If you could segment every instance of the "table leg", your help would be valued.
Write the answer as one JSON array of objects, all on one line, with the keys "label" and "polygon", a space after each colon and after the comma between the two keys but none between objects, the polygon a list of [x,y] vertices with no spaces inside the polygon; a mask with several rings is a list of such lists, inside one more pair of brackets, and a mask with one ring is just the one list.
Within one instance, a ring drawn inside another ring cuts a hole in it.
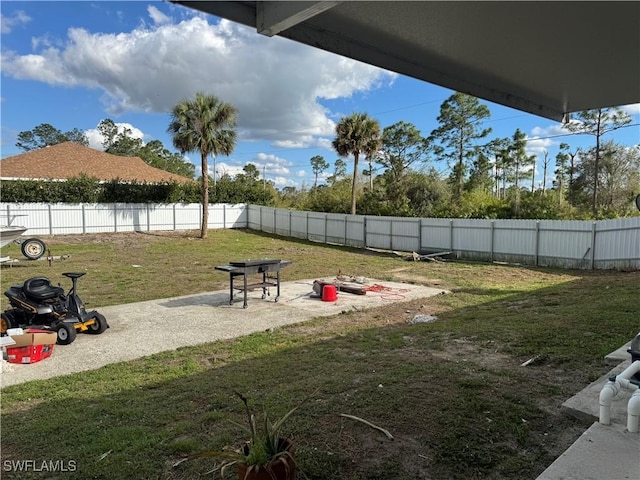
[{"label": "table leg", "polygon": [[266,285],[268,278],[267,272],[263,272],[262,275],[263,275],[262,282],[263,286],[262,287],[263,292],[262,293],[262,299],[265,299],[267,296],[268,287]]},{"label": "table leg", "polygon": [[280,294],[280,271],[278,268],[276,276],[277,278],[277,295],[275,299],[276,303],[278,301]]},{"label": "table leg", "polygon": [[247,273],[243,274],[244,296],[243,308],[245,308],[246,309],[248,305],[247,302]]},{"label": "table leg", "polygon": [[232,273],[230,273],[230,292],[229,305],[232,305],[233,303],[233,281],[234,277]]}]

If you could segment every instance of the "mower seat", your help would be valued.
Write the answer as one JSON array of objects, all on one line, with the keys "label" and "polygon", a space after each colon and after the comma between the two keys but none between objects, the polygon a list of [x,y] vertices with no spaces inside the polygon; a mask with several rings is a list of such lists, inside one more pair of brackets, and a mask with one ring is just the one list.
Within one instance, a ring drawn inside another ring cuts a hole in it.
[{"label": "mower seat", "polygon": [[24,282],[23,291],[26,296],[31,299],[38,302],[51,299],[59,296],[64,295],[64,288],[52,286],[50,280],[45,277],[33,277]]}]

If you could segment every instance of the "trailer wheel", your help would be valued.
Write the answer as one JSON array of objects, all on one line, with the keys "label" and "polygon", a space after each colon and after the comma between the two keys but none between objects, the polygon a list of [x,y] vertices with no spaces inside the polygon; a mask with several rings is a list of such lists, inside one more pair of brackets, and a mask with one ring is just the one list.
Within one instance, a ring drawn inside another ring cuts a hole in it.
[{"label": "trailer wheel", "polygon": [[87,327],[86,333],[93,334],[97,335],[103,333],[109,326],[105,318],[102,314],[96,313],[94,317],[95,322]]},{"label": "trailer wheel", "polygon": [[36,260],[40,258],[44,255],[46,248],[45,243],[41,240],[37,238],[29,238],[21,243],[21,251],[23,255],[27,258],[31,260]]},{"label": "trailer wheel", "polygon": [[66,345],[71,344],[75,340],[76,336],[76,332],[75,328],[73,324],[61,322],[56,328],[57,334],[57,344],[62,345]]}]

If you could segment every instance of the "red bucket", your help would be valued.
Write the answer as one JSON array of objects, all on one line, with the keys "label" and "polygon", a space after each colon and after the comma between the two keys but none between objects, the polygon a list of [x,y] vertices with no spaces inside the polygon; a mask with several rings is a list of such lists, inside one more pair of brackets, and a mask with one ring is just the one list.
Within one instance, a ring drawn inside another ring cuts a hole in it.
[{"label": "red bucket", "polygon": [[323,286],[322,293],[322,301],[329,302],[333,302],[337,301],[337,289],[335,285],[331,284],[327,284]]}]

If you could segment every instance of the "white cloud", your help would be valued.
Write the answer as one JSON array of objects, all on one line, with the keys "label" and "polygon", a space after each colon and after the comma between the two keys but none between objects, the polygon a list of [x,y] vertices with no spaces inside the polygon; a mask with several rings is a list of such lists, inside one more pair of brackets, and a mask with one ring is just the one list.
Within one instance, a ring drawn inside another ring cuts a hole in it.
[{"label": "white cloud", "polygon": [[535,126],[537,127],[532,128],[531,133],[532,137],[550,137],[560,135],[564,135],[570,132],[564,128],[563,128],[562,124],[555,124],[545,127],[541,127]]},{"label": "white cloud", "polygon": [[273,178],[269,178],[269,181],[273,182],[276,188],[281,189],[285,187],[293,187],[300,188],[300,184],[296,182],[289,178],[283,177],[275,177]]},{"label": "white cloud", "polygon": [[333,152],[332,140],[328,138],[318,138],[316,144],[318,148],[323,148],[329,150]]},{"label": "white cloud", "polygon": [[253,160],[249,162],[254,164],[259,170],[261,175],[265,172],[272,176],[283,175],[290,175],[291,173],[290,167],[292,167],[293,163],[285,159],[272,154],[259,153]]},{"label": "white cloud", "polygon": [[[229,162],[216,162],[216,166],[215,170],[217,171],[217,179],[224,175],[228,175],[233,179],[237,174],[244,173],[243,170],[244,165],[228,163]],[[197,175],[201,175],[201,169],[200,164],[196,165]],[[214,176],[213,175],[213,165],[210,165],[210,175]]]},{"label": "white cloud", "polygon": [[6,34],[11,33],[12,29],[17,26],[23,25],[31,21],[31,18],[23,11],[16,11],[12,16],[8,16],[0,14],[0,34]]},{"label": "white cloud", "polygon": [[59,40],[52,39],[49,35],[45,35],[40,37],[32,37],[31,42],[32,50],[44,49],[50,47],[55,46],[56,43],[60,44]]},{"label": "white cloud", "polygon": [[[265,176],[266,180],[274,183],[277,188],[281,188],[285,186],[295,186],[299,187],[299,182],[296,182],[296,178],[303,178],[309,176],[304,170],[292,171],[293,162],[281,157],[271,154],[259,153],[249,161],[233,160],[221,162],[217,160],[215,169],[218,173],[218,179],[226,174],[233,178],[237,175],[244,173],[243,168],[248,164],[254,165],[258,171],[261,179]],[[200,165],[196,165],[196,176],[201,173]],[[210,170],[213,171],[213,165],[210,164]]]},{"label": "white cloud", "polygon": [[548,151],[552,148],[562,143],[562,136],[569,134],[568,130],[564,129],[561,124],[554,124],[546,127],[542,127],[536,126],[531,129],[531,136],[527,136],[527,142],[526,151],[528,155],[535,155],[541,158],[544,154],[544,151]]},{"label": "white cloud", "polygon": [[156,25],[160,25],[168,23],[171,21],[171,18],[166,15],[154,6],[151,5],[147,7],[148,14]]},{"label": "white cloud", "polygon": [[640,103],[635,103],[637,104],[632,104],[624,106],[620,108],[628,114],[634,116],[640,115]]},{"label": "white cloud", "polygon": [[[103,144],[104,136],[96,129],[89,129],[84,132],[89,141],[89,147],[99,150],[104,150]],[[144,139],[145,135],[141,130],[128,123],[115,123],[118,129],[118,133],[122,133],[126,128],[130,131],[128,134],[130,137],[135,138]]]},{"label": "white cloud", "polygon": [[325,137],[318,137],[311,135],[302,135],[294,140],[289,139],[277,140],[272,143],[274,147],[285,148],[319,148],[332,149],[331,140]]},{"label": "white cloud", "polygon": [[[224,20],[212,26],[202,16],[195,16],[176,24],[169,23],[150,27],[141,26],[131,31],[118,34],[93,33],[81,28],[70,28],[64,47],[53,47],[50,40],[32,43],[45,47],[35,53],[22,55],[9,51],[2,52],[2,70],[5,75],[69,87],[78,86],[102,89],[106,112],[113,117],[125,111],[168,112],[179,100],[191,98],[198,91],[205,91],[238,108],[238,130],[242,140],[262,139],[281,146],[290,147],[328,145],[327,137],[334,135],[335,122],[320,101],[350,96],[357,92],[365,92],[393,81],[396,75],[374,67],[278,37],[269,38],[256,34],[255,30]],[[159,12],[148,8],[154,21],[162,20]]]},{"label": "white cloud", "polygon": [[544,151],[549,151],[550,147],[554,146],[559,143],[551,139],[527,139],[526,151],[528,155],[537,154],[543,155]]}]

